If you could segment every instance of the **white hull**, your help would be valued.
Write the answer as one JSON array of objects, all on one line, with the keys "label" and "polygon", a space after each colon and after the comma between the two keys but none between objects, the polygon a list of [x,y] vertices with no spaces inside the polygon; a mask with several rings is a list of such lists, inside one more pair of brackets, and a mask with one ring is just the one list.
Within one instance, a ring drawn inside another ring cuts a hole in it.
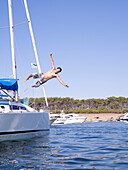
[{"label": "white hull", "polygon": [[52,125],[63,124],[65,123],[66,119],[64,118],[57,118],[52,124]]},{"label": "white hull", "polygon": [[80,118],[74,117],[72,117],[68,119],[63,123],[66,124],[78,123],[82,123],[85,122],[86,118],[84,117],[78,117]]},{"label": "white hull", "polygon": [[120,117],[123,117],[121,116],[119,117],[118,121],[128,123],[128,113],[125,113],[124,117],[121,119]]},{"label": "white hull", "polygon": [[42,137],[49,134],[49,131],[41,131],[43,132],[39,132],[27,133],[16,134],[2,135],[0,137],[0,142],[4,141],[8,141],[21,140],[31,139],[32,138],[39,137],[43,136]]},{"label": "white hull", "polygon": [[14,140],[25,139],[40,136],[48,134],[50,130],[50,124],[49,117],[48,113],[44,112],[27,112],[25,113],[0,113],[0,141],[10,140]]},{"label": "white hull", "polygon": [[77,123],[81,123],[85,122],[86,118],[87,117],[82,117],[74,113],[64,114],[66,113],[61,113],[59,118],[58,118],[54,121],[52,125],[57,124],[68,124]]},{"label": "white hull", "polygon": [[123,122],[128,123],[128,120],[123,119],[125,120],[121,119],[120,122]]}]

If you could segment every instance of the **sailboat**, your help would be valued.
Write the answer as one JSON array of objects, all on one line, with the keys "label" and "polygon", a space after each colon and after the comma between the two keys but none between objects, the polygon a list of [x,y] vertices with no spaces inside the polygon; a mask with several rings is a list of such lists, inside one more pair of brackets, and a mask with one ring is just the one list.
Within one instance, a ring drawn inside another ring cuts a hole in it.
[{"label": "sailboat", "polygon": [[[24,139],[45,135],[49,133],[50,129],[49,113],[47,112],[38,112],[32,108],[24,104],[20,103],[18,103],[18,83],[17,72],[16,67],[17,69],[15,55],[14,41],[14,37],[12,11],[12,7],[11,0],[8,0],[10,27],[11,47],[12,53],[13,73],[13,79],[8,78],[4,78],[0,79],[0,91],[3,91],[1,92],[6,94],[4,95],[0,95],[1,96],[0,101],[0,141],[11,140],[15,140]],[[31,25],[30,18],[27,6],[27,1],[25,0],[24,1],[27,17],[29,19],[29,23],[30,31],[32,36],[32,40],[34,43],[34,38]],[[38,56],[37,55],[35,43],[33,45],[35,49],[38,68],[39,72],[41,72],[41,70],[39,64]],[[10,90],[14,92],[14,97],[13,97],[8,94],[8,90]],[[9,96],[11,100],[4,99],[3,97],[7,96],[8,95]]]}]

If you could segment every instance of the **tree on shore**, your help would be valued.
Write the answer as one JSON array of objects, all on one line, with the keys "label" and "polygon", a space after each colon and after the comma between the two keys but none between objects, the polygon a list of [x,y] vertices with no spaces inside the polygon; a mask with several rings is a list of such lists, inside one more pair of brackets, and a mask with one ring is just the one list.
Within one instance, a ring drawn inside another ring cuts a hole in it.
[{"label": "tree on shore", "polygon": [[[63,98],[53,97],[48,98],[49,108],[51,110],[54,112],[56,111],[61,112],[61,110],[64,110],[68,112],[70,111],[83,113],[87,112],[88,113],[96,113],[100,112],[104,113],[109,112],[123,112],[124,110],[128,110],[128,98],[122,97],[116,97],[112,96],[114,97],[109,97],[106,99],[80,99],[75,99],[67,97]],[[34,108],[35,106],[35,109],[40,110],[42,107],[44,110],[46,109],[45,100],[44,98],[29,98],[29,105]]]}]

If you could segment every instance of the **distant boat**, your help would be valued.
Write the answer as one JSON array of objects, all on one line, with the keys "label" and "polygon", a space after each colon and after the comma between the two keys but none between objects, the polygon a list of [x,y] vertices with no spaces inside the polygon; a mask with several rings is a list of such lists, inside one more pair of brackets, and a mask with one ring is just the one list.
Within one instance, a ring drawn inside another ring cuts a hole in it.
[{"label": "distant boat", "polygon": [[50,124],[54,124],[53,123],[56,119],[60,117],[58,114],[50,114],[52,113],[49,114]]},{"label": "distant boat", "polygon": [[[9,79],[5,78],[4,79],[0,79],[0,90],[11,98],[11,101],[4,99],[1,98],[6,96],[4,95],[0,95],[1,96],[0,103],[0,141],[9,140],[14,140],[30,138],[32,137],[44,135],[49,133],[50,128],[49,115],[47,112],[38,112],[30,107],[26,105],[17,102],[18,100],[18,85],[17,80],[18,82],[17,75],[15,55],[14,40],[13,26],[12,11],[12,9],[11,0],[8,0],[9,13],[10,25],[11,46],[12,50],[12,54],[13,72],[13,79]],[[10,90],[14,92],[14,97],[12,97],[8,94],[7,90]],[[27,8],[27,4],[26,0],[24,0],[26,7]],[[6,67],[8,63],[7,61],[6,65]],[[28,9],[25,10],[27,10],[28,13]]]},{"label": "distant boat", "polygon": [[55,119],[52,124],[52,125],[63,124],[64,124],[66,120],[68,117],[69,116],[61,116],[61,115]]},{"label": "distant boat", "polygon": [[98,117],[94,117],[92,120],[92,122],[103,122],[101,121],[103,120]]},{"label": "distant boat", "polygon": [[[123,115],[118,118],[117,121],[124,122],[128,123],[128,113],[125,113],[124,117]],[[124,118],[121,118],[122,117]]]},{"label": "distant boat", "polygon": [[78,115],[74,113],[64,114],[66,113],[62,112],[61,113],[52,124],[54,125],[57,124],[70,124],[77,123],[81,123],[85,122],[86,118],[87,117],[83,117]]},{"label": "distant boat", "polygon": [[85,122],[87,118],[82,116],[80,116],[74,113],[69,113],[71,114],[67,114],[68,118],[69,119],[65,119],[67,120],[63,123],[65,124],[78,123],[84,123]]},{"label": "distant boat", "polygon": [[111,122],[115,120],[113,119],[115,118],[111,117],[107,120],[105,121],[107,122]]}]

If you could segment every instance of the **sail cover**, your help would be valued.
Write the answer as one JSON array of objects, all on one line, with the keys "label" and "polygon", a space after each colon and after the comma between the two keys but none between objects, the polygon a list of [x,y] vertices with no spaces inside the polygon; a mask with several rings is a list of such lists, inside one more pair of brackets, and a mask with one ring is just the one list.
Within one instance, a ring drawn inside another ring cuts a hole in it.
[{"label": "sail cover", "polygon": [[0,89],[9,90],[14,90],[18,91],[18,85],[17,80],[19,79],[0,79]]}]

